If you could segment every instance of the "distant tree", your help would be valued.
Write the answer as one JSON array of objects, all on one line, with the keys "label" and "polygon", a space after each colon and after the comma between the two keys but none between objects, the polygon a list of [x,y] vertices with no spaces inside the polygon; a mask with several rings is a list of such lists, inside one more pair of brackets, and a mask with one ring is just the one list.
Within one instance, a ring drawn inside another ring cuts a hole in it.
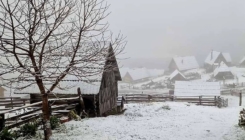
[{"label": "distant tree", "polygon": [[[108,29],[108,24],[105,19],[110,14],[107,12],[109,5],[103,0],[0,0],[0,70],[0,74],[2,81],[2,85],[6,86],[23,81],[29,81],[29,85],[33,84],[37,84],[41,94],[46,95],[51,93],[60,84],[58,83],[69,74],[81,79],[88,76],[101,72],[102,68],[92,72],[89,67],[96,65],[103,65],[104,61],[100,61],[104,55],[105,49],[107,46],[105,42],[111,42],[117,55],[123,50],[125,44],[123,36],[120,34],[113,39],[112,34]],[[50,117],[48,113],[47,101],[48,102],[47,96],[43,96],[43,109],[45,126],[48,124]],[[50,127],[45,128],[46,140],[52,133]],[[51,85],[48,89],[45,86],[45,81],[53,81]],[[26,87],[17,87],[21,89]]]}]

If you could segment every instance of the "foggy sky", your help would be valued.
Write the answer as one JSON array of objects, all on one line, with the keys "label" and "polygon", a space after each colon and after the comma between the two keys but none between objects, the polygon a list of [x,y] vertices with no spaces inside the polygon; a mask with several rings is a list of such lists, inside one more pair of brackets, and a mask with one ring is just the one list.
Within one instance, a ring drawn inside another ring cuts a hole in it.
[{"label": "foggy sky", "polygon": [[126,58],[130,57],[130,59],[123,61],[124,66],[141,66],[161,68],[165,68],[170,58],[176,56],[195,55],[201,65],[207,55],[212,49],[217,51],[226,52],[230,52],[233,62],[236,63],[245,55],[245,0],[107,0],[111,6],[109,10],[112,12],[108,19],[112,31],[116,33],[121,31],[127,38],[128,43],[125,50],[125,55],[121,58]]}]

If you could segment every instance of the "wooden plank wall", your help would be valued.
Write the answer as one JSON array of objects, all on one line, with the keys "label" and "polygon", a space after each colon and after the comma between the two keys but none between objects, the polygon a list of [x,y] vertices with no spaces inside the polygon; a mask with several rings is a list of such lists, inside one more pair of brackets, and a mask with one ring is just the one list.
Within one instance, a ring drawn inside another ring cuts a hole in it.
[{"label": "wooden plank wall", "polygon": [[114,108],[116,108],[117,97],[118,93],[117,88],[117,81],[115,79],[114,73],[112,72],[105,72],[103,76],[101,87],[99,95],[99,107],[100,115],[104,114],[104,113],[113,109]]}]

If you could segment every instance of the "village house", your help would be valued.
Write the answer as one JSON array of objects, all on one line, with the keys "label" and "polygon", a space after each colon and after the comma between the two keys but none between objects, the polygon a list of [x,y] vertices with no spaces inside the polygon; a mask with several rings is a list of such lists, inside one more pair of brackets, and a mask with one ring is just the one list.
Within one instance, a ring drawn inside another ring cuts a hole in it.
[{"label": "village house", "polygon": [[245,56],[240,60],[239,65],[239,67],[245,67]]},{"label": "village house", "polygon": [[208,55],[206,59],[205,60],[204,67],[206,70],[206,72],[213,72],[215,69],[216,68],[219,66],[222,61],[229,67],[230,65],[231,67],[231,61],[232,63],[231,57],[229,53],[224,53],[215,51],[211,51]]},{"label": "village house", "polygon": [[169,71],[172,72],[176,70],[181,71],[181,72],[194,69],[198,69],[199,67],[199,65],[195,57],[193,56],[187,56],[183,57],[176,57],[172,58],[172,59],[169,65]]},{"label": "village house", "polygon": [[186,81],[186,78],[180,71],[176,70],[170,75],[169,79],[171,83],[175,83],[177,81]]},{"label": "village house", "polygon": [[[118,86],[118,81],[121,81],[121,77],[118,66],[117,62],[111,43],[107,48],[107,55],[104,56],[104,59],[99,61],[104,61],[104,65],[99,67],[99,66],[87,68],[91,71],[95,69],[101,69],[101,72],[89,77],[83,78],[86,80],[80,79],[73,75],[67,75],[52,92],[53,94],[49,96],[54,95],[57,97],[72,97],[77,96],[77,88],[81,88],[81,92],[85,105],[85,109],[87,113],[97,116],[102,116],[113,109],[117,109]],[[30,94],[30,103],[38,102],[40,97],[40,92],[36,84],[34,84],[23,89],[15,89],[14,94]],[[49,89],[53,81],[44,81],[45,85],[45,88]],[[21,86],[30,84],[32,81],[24,81],[19,83]]]},{"label": "village house", "polygon": [[222,61],[220,64],[221,65],[217,67],[214,71],[214,78],[218,80],[235,79],[234,78],[234,76],[230,68]]}]

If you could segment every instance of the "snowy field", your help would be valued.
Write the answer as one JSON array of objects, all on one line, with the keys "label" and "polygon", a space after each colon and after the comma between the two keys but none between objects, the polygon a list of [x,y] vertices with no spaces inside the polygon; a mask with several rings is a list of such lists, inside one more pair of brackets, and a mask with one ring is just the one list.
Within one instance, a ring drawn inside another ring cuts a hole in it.
[{"label": "snowy field", "polygon": [[157,103],[150,103],[130,104],[126,105],[127,110],[121,115],[86,119],[79,122],[72,121],[65,124],[66,128],[66,131],[54,132],[52,140],[118,140],[244,140],[245,136],[245,131],[237,126],[240,107],[238,105],[238,98],[229,96],[229,108],[224,108],[197,106],[192,104],[171,102]]}]

